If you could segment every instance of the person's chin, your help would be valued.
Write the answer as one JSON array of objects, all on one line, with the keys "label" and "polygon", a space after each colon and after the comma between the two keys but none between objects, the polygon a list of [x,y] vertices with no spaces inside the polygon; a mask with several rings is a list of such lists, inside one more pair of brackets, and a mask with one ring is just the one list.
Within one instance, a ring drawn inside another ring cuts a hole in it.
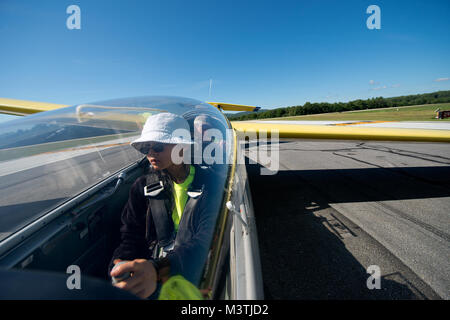
[{"label": "person's chin", "polygon": [[160,165],[162,164],[158,161],[151,161],[150,163],[153,169],[156,170],[161,170],[164,168]]}]

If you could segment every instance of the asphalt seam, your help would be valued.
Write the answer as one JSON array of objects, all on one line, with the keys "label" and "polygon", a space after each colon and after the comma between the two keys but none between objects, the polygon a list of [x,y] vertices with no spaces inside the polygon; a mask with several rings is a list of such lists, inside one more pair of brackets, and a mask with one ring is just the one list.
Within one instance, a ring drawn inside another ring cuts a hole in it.
[{"label": "asphalt seam", "polygon": [[[397,215],[419,226],[441,238],[445,240],[450,242],[450,235],[436,228],[431,225],[421,221],[413,217],[412,216],[379,201],[374,201],[382,207],[388,210],[390,212],[383,211],[387,214],[392,216]],[[375,166],[381,169],[386,169],[383,167],[381,167],[349,156],[341,155],[333,153],[333,154],[347,158],[352,159],[356,161]],[[374,190],[370,185],[365,183],[361,181],[357,181],[350,176],[346,176],[346,178],[363,185],[369,189]],[[365,196],[368,202],[374,202],[369,200],[370,198],[367,192],[360,190],[360,193]],[[376,189],[375,191],[382,194],[392,197],[392,196],[385,193],[381,190]],[[409,175],[405,175],[419,181],[423,181],[422,179],[418,179]],[[332,199],[331,195],[328,196]],[[403,172],[398,172],[401,174]]]}]

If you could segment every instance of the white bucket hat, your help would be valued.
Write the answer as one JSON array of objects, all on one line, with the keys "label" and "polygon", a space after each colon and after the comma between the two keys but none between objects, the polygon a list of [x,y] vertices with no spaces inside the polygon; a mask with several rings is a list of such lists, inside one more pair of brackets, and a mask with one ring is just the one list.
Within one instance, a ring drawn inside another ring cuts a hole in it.
[{"label": "white bucket hat", "polygon": [[158,114],[149,116],[147,119],[142,131],[140,138],[137,139],[131,142],[131,146],[141,152],[141,149],[149,142],[155,142],[171,144],[185,144],[189,145],[194,143],[190,139],[190,130],[189,125],[184,118],[172,113],[164,112]]}]

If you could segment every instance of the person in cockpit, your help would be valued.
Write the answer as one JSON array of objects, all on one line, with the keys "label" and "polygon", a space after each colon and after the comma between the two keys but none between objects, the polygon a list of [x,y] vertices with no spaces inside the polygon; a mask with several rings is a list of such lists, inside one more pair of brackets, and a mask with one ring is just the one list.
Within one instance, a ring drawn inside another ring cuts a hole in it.
[{"label": "person in cockpit", "polygon": [[200,148],[200,152],[194,153],[194,160],[195,162],[200,155],[200,159],[199,163],[209,166],[213,169],[216,165],[226,164],[226,145],[225,141],[227,134],[226,129],[220,121],[209,115],[199,115],[194,119],[192,134],[195,140],[198,141],[196,147]]},{"label": "person in cockpit", "polygon": [[[130,190],[128,201],[122,212],[121,242],[118,248],[114,251],[109,268],[115,286],[128,291],[142,298],[154,298],[160,285],[173,275],[181,275],[190,282],[195,283],[199,281],[207,256],[213,233],[216,216],[208,214],[207,203],[209,173],[206,167],[193,165],[183,159],[183,154],[193,143],[189,136],[190,129],[188,123],[183,117],[170,113],[160,113],[148,117],[140,137],[130,144],[146,156],[150,164],[149,172],[135,181]],[[188,134],[184,136],[176,134],[181,129]]]}]

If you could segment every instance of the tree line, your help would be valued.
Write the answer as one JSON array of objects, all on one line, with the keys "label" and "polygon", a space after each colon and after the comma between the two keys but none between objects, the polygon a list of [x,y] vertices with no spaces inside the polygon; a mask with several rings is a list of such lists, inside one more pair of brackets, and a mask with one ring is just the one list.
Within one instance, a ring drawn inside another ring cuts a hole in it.
[{"label": "tree line", "polygon": [[235,114],[227,114],[229,120],[237,121],[280,117],[284,117],[305,115],[325,113],[370,109],[406,106],[426,104],[443,103],[450,102],[450,90],[446,91],[439,91],[431,93],[420,94],[403,96],[387,98],[379,97],[362,100],[360,99],[348,102],[326,103],[327,102],[313,103],[307,102],[303,105],[285,107],[262,111],[263,112],[254,112]]}]

